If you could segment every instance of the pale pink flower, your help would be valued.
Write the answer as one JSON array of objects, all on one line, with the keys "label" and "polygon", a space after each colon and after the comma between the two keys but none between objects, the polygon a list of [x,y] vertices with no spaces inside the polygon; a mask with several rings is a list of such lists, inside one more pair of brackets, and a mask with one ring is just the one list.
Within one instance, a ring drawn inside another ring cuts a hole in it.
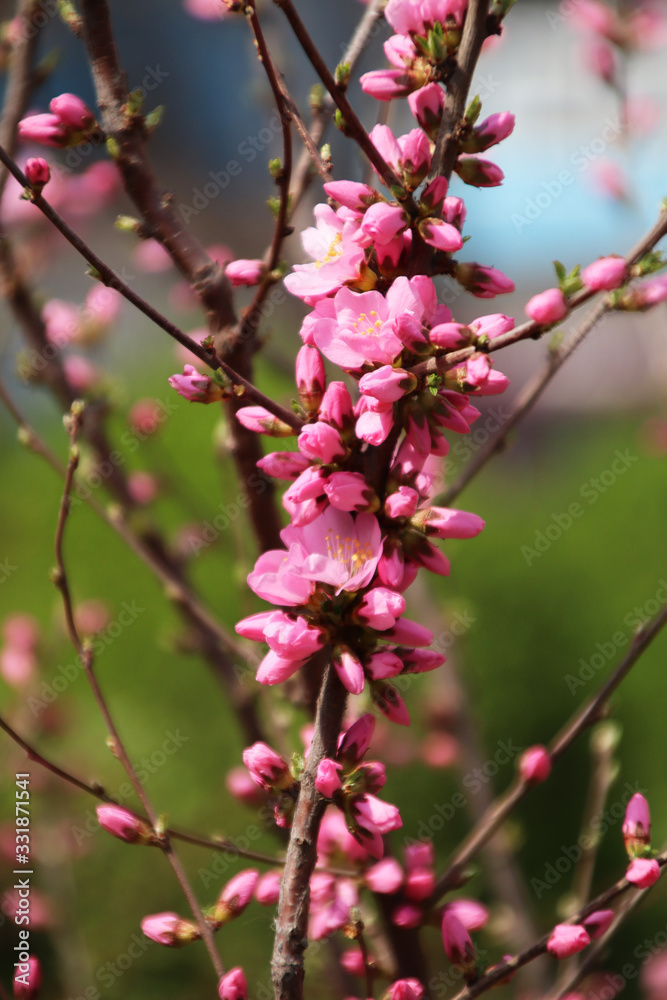
[{"label": "pale pink flower", "polygon": [[280,536],[289,548],[289,565],[305,580],[319,581],[336,588],[336,592],[358,590],[368,585],[374,575],[382,549],[380,527],[376,518],[371,514],[361,513],[354,519],[351,514],[329,507],[311,523],[302,528],[286,527]]},{"label": "pale pink flower", "polygon": [[[356,293],[345,287],[336,293],[334,300],[335,316],[322,315],[313,328],[314,342],[328,359],[346,369],[351,370],[362,367],[367,361],[389,364],[399,355],[403,345],[391,328],[395,315],[389,300],[391,289],[386,299],[380,292]],[[316,317],[321,311],[318,304],[315,310]]]},{"label": "pale pink flower", "polygon": [[300,575],[288,558],[288,553],[284,550],[271,550],[260,555],[253,570],[247,578],[248,585],[261,598],[275,604],[294,606],[306,604],[314,588],[311,582]]},{"label": "pale pink flower", "polygon": [[547,946],[548,951],[556,957],[560,959],[568,958],[582,950],[590,943],[589,933],[582,926],[570,924],[558,924],[554,928],[548,941]]},{"label": "pale pink flower", "polygon": [[[183,7],[191,16],[204,21],[220,20],[229,16],[230,12],[224,1],[225,0],[183,0]],[[237,1000],[236,997],[226,997],[222,1000]]]},{"label": "pale pink flower", "polygon": [[132,258],[135,264],[143,271],[147,273],[161,273],[171,269],[173,265],[173,261],[170,254],[158,240],[149,237],[149,239],[141,240],[135,248],[132,254]]},{"label": "pale pink flower", "polygon": [[542,325],[549,326],[561,320],[567,315],[568,307],[565,297],[559,288],[551,288],[532,297],[525,306],[525,311],[529,318]]},{"label": "pale pink flower", "polygon": [[77,306],[73,303],[57,299],[51,299],[43,306],[41,315],[45,325],[47,339],[58,348],[62,348],[78,338],[81,317]]},{"label": "pale pink flower", "polygon": [[364,259],[364,250],[351,239],[358,227],[342,218],[326,204],[315,205],[316,228],[306,229],[302,234],[302,243],[305,251],[314,259],[314,263],[294,266],[294,271],[284,279],[285,286],[292,294],[303,299],[310,304],[337,291],[344,283],[358,280]]},{"label": "pale pink flower", "polygon": [[11,645],[6,645],[0,652],[0,674],[7,683],[14,687],[22,687],[31,681],[35,674],[37,667],[37,660],[32,650],[26,649]]}]

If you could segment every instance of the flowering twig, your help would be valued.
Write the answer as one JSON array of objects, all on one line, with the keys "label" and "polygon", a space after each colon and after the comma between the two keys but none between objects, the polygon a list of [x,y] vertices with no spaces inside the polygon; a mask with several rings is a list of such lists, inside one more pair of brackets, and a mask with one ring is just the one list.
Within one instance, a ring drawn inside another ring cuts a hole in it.
[{"label": "flowering twig", "polygon": [[[112,751],[122,765],[141,803],[156,834],[160,828],[159,818],[137,776],[111,714],[93,668],[94,659],[92,648],[82,642],[76,624],[63,554],[64,533],[68,517],[75,472],[79,461],[79,452],[77,440],[82,421],[83,405],[75,403],[67,420],[67,428],[70,439],[70,453],[65,475],[65,481],[59,513],[55,541],[56,568],[53,573],[52,578],[62,597],[68,633],[81,663],[108,732]],[[190,907],[218,977],[223,976],[224,970],[215,945],[212,932],[202,913],[186,874],[166,834],[160,834],[160,845],[175,874]]]},{"label": "flowering twig", "polygon": [[[510,974],[548,951],[547,944],[551,933],[545,935],[537,942],[512,958],[497,965],[489,972],[455,995],[454,1000],[472,1000],[499,983]],[[579,923],[596,910],[603,909],[628,890],[636,887],[624,877],[567,919],[567,923],[574,924]],[[661,868],[667,864],[667,850],[655,858]]]},{"label": "flowering twig", "polygon": [[[520,395],[510,415],[466,467],[456,481],[439,497],[437,502],[449,505],[495,454],[501,451],[508,435],[538,400],[557,372],[611,307],[606,295],[594,307],[564,345],[551,352],[541,371],[529,382]],[[654,226],[630,252],[625,259],[629,265],[634,264],[653,248],[667,233],[667,212],[663,210]],[[494,350],[536,333],[540,328],[531,320],[512,331],[495,339],[489,348]],[[593,294],[586,288],[571,298],[569,305],[573,308],[589,300]]]},{"label": "flowering twig", "polygon": [[[584,731],[600,717],[601,710],[625,677],[667,622],[667,607],[650,622],[636,633],[631,649],[610,677],[587,703],[577,711],[561,731],[549,744],[549,753],[553,760],[558,759]],[[519,776],[505,793],[499,797],[459,848],[446,871],[437,882],[434,898],[438,898],[458,882],[465,867],[474,857],[516,806],[524,797],[532,786]]]}]

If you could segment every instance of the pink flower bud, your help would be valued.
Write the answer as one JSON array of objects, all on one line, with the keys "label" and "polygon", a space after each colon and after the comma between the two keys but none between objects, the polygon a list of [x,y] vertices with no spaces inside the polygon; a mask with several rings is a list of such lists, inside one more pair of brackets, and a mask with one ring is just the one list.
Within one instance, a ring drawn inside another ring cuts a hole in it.
[{"label": "pink flower bud", "polygon": [[475,126],[470,136],[463,141],[462,147],[465,153],[477,153],[483,151],[505,139],[513,132],[515,124],[515,116],[509,112],[503,112],[490,115],[479,126]]},{"label": "pink flower bud", "polygon": [[266,271],[266,266],[262,260],[256,259],[237,259],[226,264],[225,271],[226,275],[234,287],[257,285],[262,279]]},{"label": "pink flower bud", "polygon": [[341,682],[348,691],[353,694],[359,694],[364,690],[365,679],[363,667],[359,659],[350,651],[345,649],[339,651],[334,655],[333,664],[336,671]]},{"label": "pink flower bud", "polygon": [[431,83],[407,96],[410,109],[421,127],[431,139],[436,139],[444,107],[444,90],[439,84]]},{"label": "pink flower bud", "polygon": [[340,960],[341,966],[351,975],[361,977],[365,976],[365,966],[364,959],[358,947],[346,951],[341,955]]},{"label": "pink flower bud", "polygon": [[659,863],[655,859],[639,858],[634,858],[626,871],[626,876],[627,880],[640,888],[647,888],[653,885],[660,878],[661,870]]},{"label": "pink flower bud", "polygon": [[220,1000],[247,1000],[247,985],[243,970],[239,967],[235,967],[221,977],[218,988],[218,993]]},{"label": "pink flower bud", "polygon": [[289,659],[282,657],[271,649],[263,659],[256,673],[256,679],[258,683],[265,685],[273,685],[282,683],[298,671],[305,661]]},{"label": "pink flower bud", "polygon": [[381,245],[385,245],[393,240],[405,230],[409,222],[409,218],[401,207],[388,204],[384,202],[377,202],[368,208],[364,215],[360,231],[367,236],[372,242]]},{"label": "pink flower bud", "polygon": [[561,320],[567,315],[568,309],[567,303],[563,294],[559,288],[551,288],[532,297],[525,306],[525,312],[530,318],[541,325],[551,325]]},{"label": "pink flower bud", "polygon": [[162,413],[161,408],[157,401],[152,399],[140,399],[131,407],[128,417],[128,422],[132,431],[138,435],[150,436],[160,427]]},{"label": "pink flower bud", "polygon": [[215,906],[213,915],[216,922],[223,925],[239,916],[251,900],[259,875],[257,869],[248,869],[239,873],[228,882],[222,891]]},{"label": "pink flower bud", "polygon": [[321,355],[315,347],[304,345],[298,353],[296,361],[296,380],[298,393],[302,404],[307,413],[317,413],[325,391],[326,379],[324,365]]},{"label": "pink flower bud", "polygon": [[424,993],[424,988],[418,979],[411,978],[410,978],[395,981],[390,988],[389,996],[391,1000],[422,1000]]},{"label": "pink flower bud", "polygon": [[409,74],[401,70],[388,69],[368,72],[361,76],[360,83],[363,91],[378,100],[387,101],[406,96],[415,89]]},{"label": "pink flower bud", "polygon": [[368,207],[379,200],[378,192],[367,184],[345,180],[328,182],[323,185],[326,194],[340,204],[356,212],[365,212]]},{"label": "pink flower bud", "polygon": [[351,472],[335,472],[329,476],[324,486],[324,491],[333,507],[341,511],[374,512],[379,507],[379,501],[375,492],[361,473]]},{"label": "pink flower bud", "polygon": [[288,764],[284,761],[282,757],[266,744],[261,742],[257,742],[251,746],[245,749],[242,754],[243,761],[249,772],[251,777],[256,784],[269,792],[275,787],[281,788],[288,787],[293,783],[289,770]]},{"label": "pink flower bud", "polygon": [[302,617],[292,618],[282,612],[278,611],[272,614],[265,627],[264,636],[271,649],[283,658],[292,660],[305,658],[312,655],[323,647],[326,637],[320,628],[311,625]]},{"label": "pink flower bud", "polygon": [[283,870],[267,871],[259,877],[255,889],[255,898],[260,905],[271,906],[277,903],[279,898],[283,874]]},{"label": "pink flower bud", "polygon": [[402,644],[423,647],[430,646],[434,639],[433,632],[420,624],[402,617],[385,637]]},{"label": "pink flower bud", "polygon": [[178,392],[181,396],[189,401],[204,403],[211,403],[221,400],[224,395],[222,388],[209,377],[200,373],[191,365],[185,364],[183,375],[175,374],[168,379],[170,386]]},{"label": "pink flower bud", "polygon": [[332,799],[335,792],[341,789],[342,785],[338,773],[342,768],[342,764],[336,762],[328,758],[323,758],[318,765],[315,781],[315,786],[322,796],[328,799]]},{"label": "pink flower bud", "polygon": [[150,825],[144,820],[122,807],[112,804],[105,804],[97,807],[97,817],[100,824],[105,830],[114,836],[128,843],[144,845],[158,843]]},{"label": "pink flower bud", "polygon": [[327,465],[345,456],[345,447],[337,430],[329,424],[322,421],[305,425],[301,430],[298,443],[300,452],[312,461],[320,461]]},{"label": "pink flower bud", "polygon": [[476,931],[481,929],[485,926],[489,919],[489,910],[482,904],[474,900],[462,898],[455,900],[447,905],[447,909],[452,911],[468,931]]},{"label": "pink flower bud", "polygon": [[417,513],[412,519],[412,523],[426,533],[444,539],[456,538],[461,539],[467,539],[475,537],[483,530],[485,523],[483,519],[472,513],[455,509],[432,507]]},{"label": "pink flower bud", "polygon": [[67,144],[68,136],[68,129],[57,115],[49,114],[35,114],[22,119],[18,124],[18,132],[19,138],[26,142],[32,142],[55,147],[63,147]]},{"label": "pink flower bud", "polygon": [[50,179],[50,168],[48,162],[44,159],[40,157],[34,157],[27,160],[25,164],[24,172],[29,183],[32,188],[41,191]]},{"label": "pink flower bud", "polygon": [[141,928],[145,936],[159,944],[170,947],[180,947],[194,940],[198,940],[200,936],[198,929],[193,922],[182,918],[176,912],[163,912],[145,917],[141,922]]},{"label": "pink flower bud", "polygon": [[397,620],[405,610],[405,599],[399,594],[394,591],[384,587],[376,587],[366,592],[356,612],[356,616],[364,622],[369,627],[378,631],[383,631],[394,626]]},{"label": "pink flower bud", "polygon": [[499,186],[504,181],[504,174],[500,167],[488,160],[474,156],[460,155],[454,169],[464,183],[478,187],[488,187]]},{"label": "pink flower bud", "polygon": [[64,93],[51,100],[49,107],[51,112],[59,118],[69,130],[85,132],[95,125],[95,116],[91,109],[77,96],[70,93]]},{"label": "pink flower bud", "polygon": [[525,781],[533,784],[537,784],[544,781],[549,777],[552,765],[549,753],[545,747],[537,745],[527,749],[522,755],[519,760],[519,771],[521,778]]},{"label": "pink flower bud", "polygon": [[350,762],[359,762],[369,748],[375,727],[375,718],[369,713],[365,713],[340,736],[337,756],[340,760]]},{"label": "pink flower bud", "polygon": [[622,286],[628,278],[626,261],[622,258],[617,256],[611,256],[595,261],[583,269],[581,276],[585,284],[594,291],[607,290],[613,290]]},{"label": "pink flower bud", "polygon": [[380,680],[372,685],[371,694],[373,703],[386,718],[398,725],[410,726],[410,717],[406,705],[395,687]]},{"label": "pink flower bud", "polygon": [[366,870],[364,877],[365,884],[374,892],[385,894],[395,894],[403,883],[404,874],[400,864],[393,858],[387,858],[378,862]]},{"label": "pink flower bud", "polygon": [[554,927],[546,947],[550,953],[559,959],[568,958],[582,950],[590,943],[590,938],[585,928],[578,925],[566,924],[559,924]]},{"label": "pink flower bud", "polygon": [[445,952],[452,963],[462,968],[465,974],[471,973],[475,969],[476,957],[474,945],[468,932],[451,908],[446,907],[443,913],[442,922],[442,932],[443,944]]},{"label": "pink flower bud", "polygon": [[428,218],[419,223],[419,231],[424,241],[439,250],[446,252],[453,252],[459,250],[463,245],[463,239],[458,229],[441,219],[433,218]]},{"label": "pink flower bud", "polygon": [[512,293],[515,289],[514,282],[496,268],[483,266],[473,262],[471,263],[457,264],[455,272],[456,280],[465,288],[474,295],[480,298],[492,298],[499,294]]},{"label": "pink flower bud", "polygon": [[389,364],[362,376],[359,382],[359,388],[363,394],[371,396],[384,403],[392,403],[417,387],[417,378],[410,373],[402,369],[395,369]]},{"label": "pink flower bud", "polygon": [[622,829],[623,836],[628,856],[632,859],[645,853],[651,844],[650,830],[651,826],[649,805],[642,793],[634,793],[627,806]]},{"label": "pink flower bud", "polygon": [[333,426],[343,433],[351,428],[354,421],[352,400],[346,386],[343,382],[331,382],[327,388],[322,401],[319,414],[321,420]]},{"label": "pink flower bud", "polygon": [[294,429],[261,406],[247,406],[238,410],[236,414],[238,420],[246,428],[256,433],[262,433],[274,437],[286,437],[295,435]]},{"label": "pink flower bud", "polygon": [[259,460],[256,464],[268,475],[277,478],[290,480],[298,477],[309,465],[309,460],[304,456],[295,452],[273,452]]},{"label": "pink flower bud", "polygon": [[584,919],[582,923],[586,928],[592,940],[603,936],[609,928],[614,920],[615,914],[613,910],[609,909],[605,909],[594,912]]},{"label": "pink flower bud", "polygon": [[405,895],[410,899],[419,902],[428,899],[434,891],[436,882],[434,872],[425,868],[416,868],[408,874],[405,886]]},{"label": "pink flower bud", "polygon": [[239,801],[251,807],[258,807],[264,804],[265,800],[264,792],[260,789],[251,777],[246,769],[242,767],[231,768],[227,774],[225,780],[225,784],[228,791]]},{"label": "pink flower bud", "polygon": [[38,996],[42,983],[42,976],[41,967],[38,959],[34,956],[30,955],[26,962],[19,962],[16,966],[13,983],[13,991],[14,997],[18,1000],[33,1000]]}]

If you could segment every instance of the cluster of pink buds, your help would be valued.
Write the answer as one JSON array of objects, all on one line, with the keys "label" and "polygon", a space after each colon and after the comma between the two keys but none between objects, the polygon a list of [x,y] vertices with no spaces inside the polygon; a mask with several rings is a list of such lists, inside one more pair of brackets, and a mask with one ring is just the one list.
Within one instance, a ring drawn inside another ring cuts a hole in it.
[{"label": "cluster of pink buds", "polygon": [[50,113],[30,115],[19,122],[18,133],[22,140],[55,147],[64,147],[80,144],[98,128],[94,113],[77,95],[65,93],[52,99],[49,106]]}]

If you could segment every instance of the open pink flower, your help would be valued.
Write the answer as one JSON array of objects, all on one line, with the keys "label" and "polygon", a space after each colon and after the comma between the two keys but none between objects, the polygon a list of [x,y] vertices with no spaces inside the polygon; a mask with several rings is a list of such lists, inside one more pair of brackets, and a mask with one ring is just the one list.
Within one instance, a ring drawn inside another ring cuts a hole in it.
[{"label": "open pink flower", "polygon": [[261,598],[275,604],[293,606],[306,604],[314,588],[311,582],[296,571],[285,550],[271,550],[260,555],[252,572],[248,575],[247,582],[251,589]]},{"label": "open pink flower", "polygon": [[364,250],[351,239],[358,227],[335,212],[326,204],[315,205],[316,228],[307,228],[302,235],[302,243],[305,251],[314,259],[313,263],[294,266],[294,272],[286,276],[284,282],[289,292],[311,304],[341,288],[346,282],[358,280],[364,259]]},{"label": "open pink flower", "polygon": [[289,525],[281,534],[282,539],[289,547],[288,565],[305,581],[318,581],[336,588],[336,592],[357,590],[368,585],[374,575],[382,550],[380,526],[374,515],[362,513],[354,519],[351,514],[329,507],[310,524],[299,529]]}]

